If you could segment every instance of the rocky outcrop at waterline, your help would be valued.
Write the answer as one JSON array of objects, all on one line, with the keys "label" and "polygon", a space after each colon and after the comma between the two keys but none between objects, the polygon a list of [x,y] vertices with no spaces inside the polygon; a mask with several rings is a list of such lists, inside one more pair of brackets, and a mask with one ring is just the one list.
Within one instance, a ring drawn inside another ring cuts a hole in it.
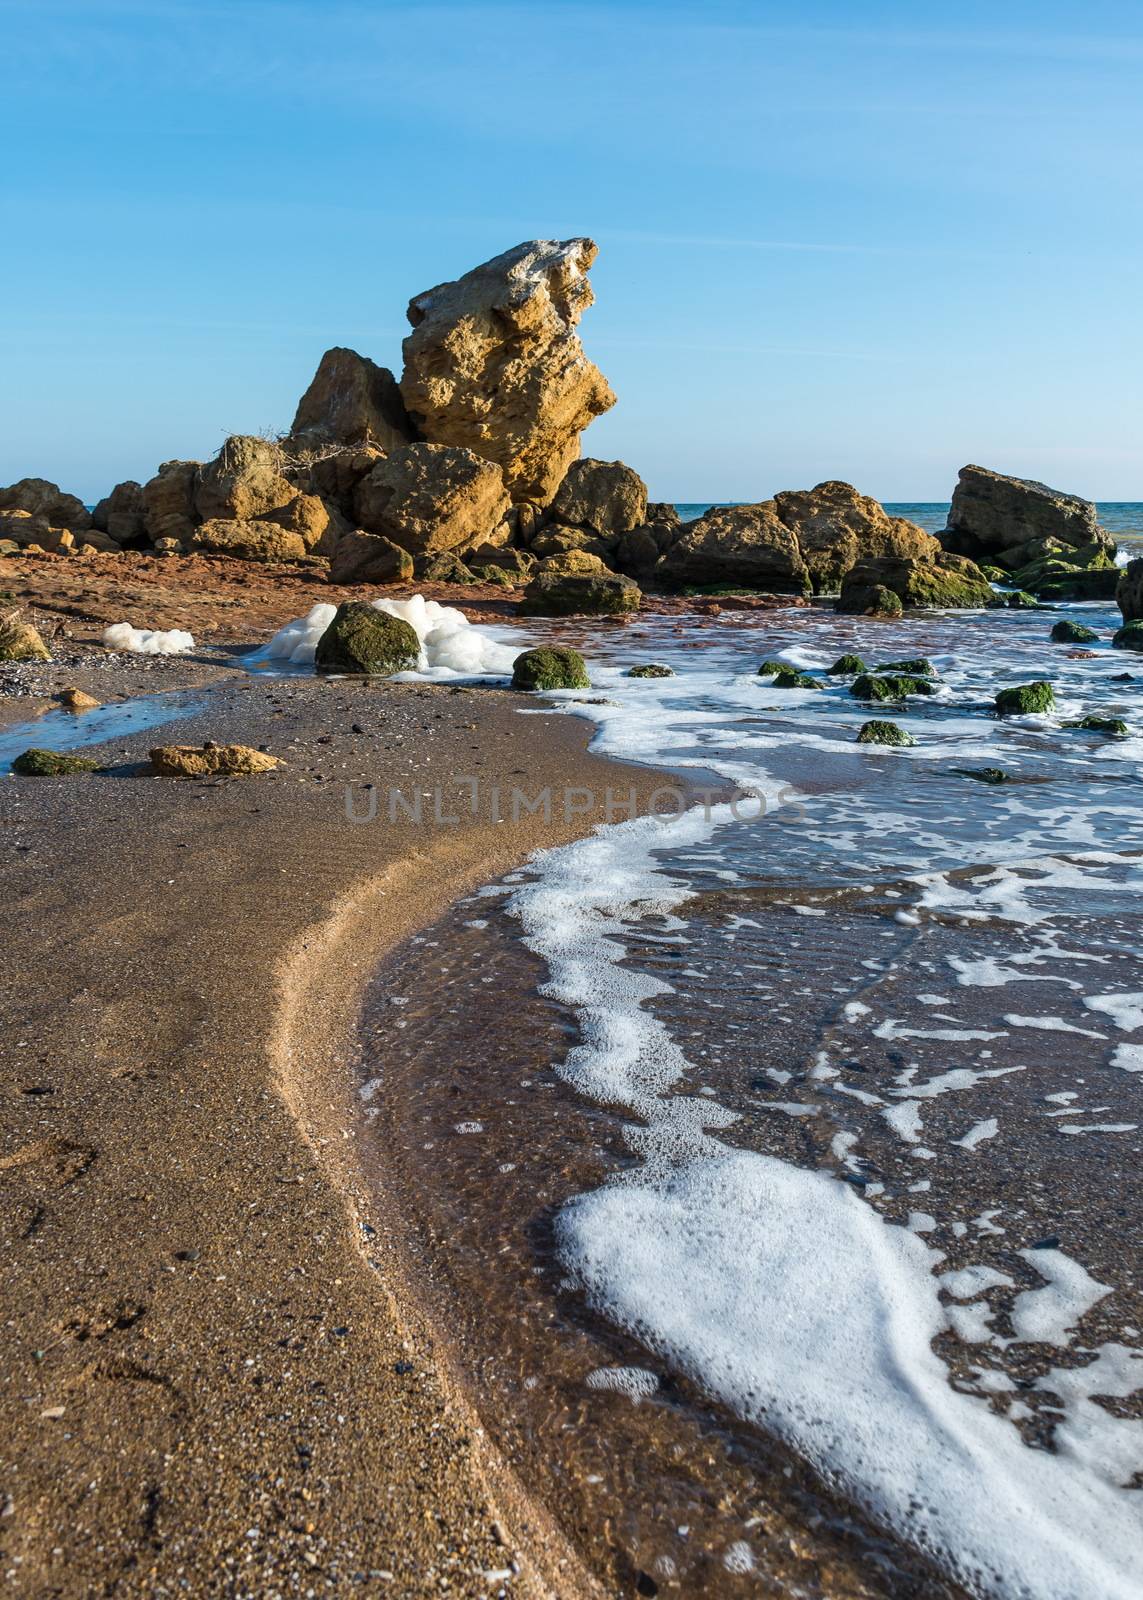
[{"label": "rocky outcrop at waterline", "polygon": [[961,469],[941,543],[947,551],[997,567],[1008,582],[1043,599],[1085,599],[1110,598],[1115,594],[1115,541],[1098,523],[1095,504],[1035,481],[1009,476],[973,464]]}]

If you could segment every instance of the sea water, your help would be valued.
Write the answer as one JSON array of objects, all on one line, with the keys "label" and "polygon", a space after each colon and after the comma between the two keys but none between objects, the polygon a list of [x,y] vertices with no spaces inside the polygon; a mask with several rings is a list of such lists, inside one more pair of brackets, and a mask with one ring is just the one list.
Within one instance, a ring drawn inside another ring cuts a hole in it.
[{"label": "sea water", "polygon": [[[413,1184],[429,1250],[503,1447],[556,1504],[600,1571],[643,1592],[1012,1596],[1056,1600],[1138,1596],[1143,1462],[1143,1307],[1138,1290],[1143,1010],[1137,901],[1143,882],[1143,663],[1110,647],[1114,607],[1061,607],[1100,635],[1090,650],[1050,644],[1051,611],[938,614],[889,623],[808,609],[533,629],[586,652],[593,688],[552,702],[595,723],[595,749],[688,775],[711,795],[679,817],[625,821],[543,856],[462,906],[378,977],[365,1067],[368,1111],[385,1110],[386,1160]],[[871,708],[823,670],[845,651],[876,663],[925,655],[936,669],[936,694]],[[1052,715],[998,719],[995,690],[1043,677],[1056,686]],[[906,750],[856,744],[857,729],[872,716],[891,717],[917,741]],[[816,678],[818,689],[780,690],[756,666],[776,655]],[[1126,721],[1125,739],[1066,726],[1089,712]],[[671,678],[627,678],[638,661],[670,665]]]}]

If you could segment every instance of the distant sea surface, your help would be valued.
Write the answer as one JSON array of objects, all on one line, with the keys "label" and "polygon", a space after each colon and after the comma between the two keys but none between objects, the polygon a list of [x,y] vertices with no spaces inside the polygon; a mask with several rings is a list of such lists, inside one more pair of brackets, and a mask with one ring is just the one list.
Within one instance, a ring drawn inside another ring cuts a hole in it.
[{"label": "distant sea surface", "polygon": [[[1118,538],[1120,546],[1132,556],[1143,555],[1143,502],[1100,502],[1097,506],[1100,524]],[[886,501],[885,508],[892,516],[905,518],[935,534],[945,527],[950,502],[892,503]],[[676,503],[676,509],[685,521],[701,516],[713,503]]]}]

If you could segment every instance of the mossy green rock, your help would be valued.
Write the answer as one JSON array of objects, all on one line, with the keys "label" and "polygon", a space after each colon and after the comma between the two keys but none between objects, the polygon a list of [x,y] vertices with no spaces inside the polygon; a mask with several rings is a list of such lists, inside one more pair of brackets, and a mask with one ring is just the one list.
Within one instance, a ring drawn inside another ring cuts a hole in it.
[{"label": "mossy green rock", "polygon": [[980,768],[952,768],[953,773],[990,785],[998,785],[1010,781],[1010,775],[1002,769],[995,767],[982,767]]},{"label": "mossy green rock", "polygon": [[91,759],[39,748],[30,748],[12,761],[12,771],[21,776],[43,777],[96,772],[100,770],[101,764]]},{"label": "mossy green rock", "polygon": [[773,676],[779,673],[791,670],[790,664],[779,660],[766,660],[758,667],[758,676]]},{"label": "mossy green rock", "polygon": [[858,733],[856,743],[903,747],[913,746],[916,742],[910,734],[891,721],[873,719],[864,723]]},{"label": "mossy green rock", "polygon": [[909,659],[896,660],[879,664],[870,670],[874,673],[894,673],[933,678],[937,676],[936,669],[927,658],[913,658]]},{"label": "mossy green rock", "polygon": [[1008,574],[999,566],[981,563],[980,569],[986,578],[993,583],[1008,583]]},{"label": "mossy green rock", "polygon": [[1116,594],[1119,578],[1118,568],[1110,567],[1099,569],[1073,572],[1041,583],[1035,591],[1043,601],[1090,601],[1113,600]]},{"label": "mossy green rock", "polygon": [[782,668],[774,677],[772,687],[786,689],[800,689],[819,690],[824,687],[818,680],[809,675],[787,666]]},{"label": "mossy green rock", "polygon": [[904,611],[904,604],[896,592],[882,585],[876,585],[869,592],[866,614],[883,617],[901,617]]},{"label": "mossy green rock", "polygon": [[1052,685],[1043,679],[1026,684],[1012,687],[998,692],[995,698],[995,708],[999,715],[1041,714],[1051,711],[1056,704]]},{"label": "mossy green rock", "polygon": [[652,663],[639,665],[629,669],[626,675],[633,678],[646,679],[660,679],[673,677],[675,673],[669,666]]},{"label": "mossy green rock", "polygon": [[609,574],[564,574],[546,573],[536,576],[527,586],[520,607],[522,614],[541,616],[594,615],[617,615],[638,611],[642,596],[639,586],[628,578]]},{"label": "mossy green rock", "polygon": [[523,653],[513,663],[512,687],[519,690],[542,691],[591,687],[583,657],[573,649],[562,647],[539,647]]},{"label": "mossy green rock", "polygon": [[907,674],[897,674],[880,677],[870,674],[863,674],[852,684],[850,692],[856,698],[874,701],[900,700],[911,694],[933,695],[936,691],[935,686],[927,679]]},{"label": "mossy green rock", "polygon": [[860,656],[847,653],[838,658],[826,671],[830,675],[862,674],[868,670],[866,664]]},{"label": "mossy green rock", "polygon": [[319,641],[314,655],[317,671],[387,675],[416,668],[420,652],[418,636],[410,623],[382,612],[366,602],[352,601],[340,604],[333,619]]},{"label": "mossy green rock", "polygon": [[1064,727],[1099,733],[1114,737],[1127,737],[1130,731],[1126,722],[1121,719],[1105,717],[1089,714],[1078,720],[1063,723]]},{"label": "mossy green rock", "polygon": [[1100,636],[1093,630],[1081,624],[1068,620],[1061,620],[1053,625],[1050,634],[1051,642],[1074,644],[1097,642]]},{"label": "mossy green rock", "polygon": [[1114,647],[1143,653],[1143,619],[1137,619],[1129,622],[1117,630],[1111,641]]}]

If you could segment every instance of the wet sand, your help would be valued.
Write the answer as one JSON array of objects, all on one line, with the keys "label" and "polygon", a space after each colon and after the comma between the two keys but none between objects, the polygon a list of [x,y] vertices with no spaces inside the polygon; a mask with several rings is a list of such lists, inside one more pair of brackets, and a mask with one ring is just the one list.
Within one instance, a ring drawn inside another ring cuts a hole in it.
[{"label": "wet sand", "polygon": [[[583,833],[595,814],[445,825],[346,821],[344,784],[429,788],[472,772],[488,783],[655,787],[662,779],[588,756],[589,726],[569,717],[519,717],[520,696],[437,686],[257,679],[187,663],[185,678],[224,677],[203,714],[112,742],[106,776],[0,781],[6,943],[0,1036],[5,1113],[0,1162],[6,1352],[0,1395],[0,1556],[11,1593],[33,1596],[361,1593],[495,1595],[516,1566],[515,1595],[597,1593],[556,1529],[503,1464],[453,1380],[447,1355],[402,1285],[403,1224],[363,1184],[352,1139],[351,1063],[360,993],[380,956],[444,910],[460,893],[511,868],[537,846]],[[269,779],[184,781],[147,777],[138,764],[151,743],[210,739],[265,744],[289,764]],[[110,670],[93,681],[67,667],[60,674],[109,698]]]}]

